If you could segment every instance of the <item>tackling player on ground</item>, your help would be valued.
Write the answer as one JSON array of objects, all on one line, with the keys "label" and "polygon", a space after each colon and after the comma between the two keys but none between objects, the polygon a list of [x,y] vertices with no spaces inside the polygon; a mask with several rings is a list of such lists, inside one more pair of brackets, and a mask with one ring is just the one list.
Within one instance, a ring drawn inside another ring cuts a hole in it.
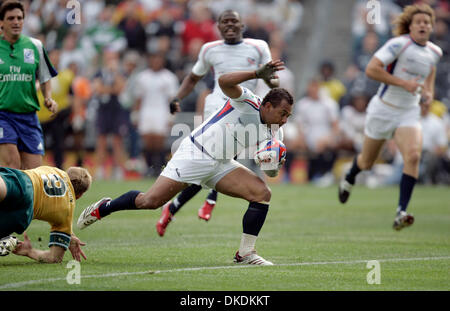
[{"label": "tackling player on ground", "polygon": [[[218,18],[217,26],[223,39],[206,43],[201,48],[197,61],[189,75],[185,77],[177,93],[176,98],[172,100],[170,107],[172,113],[180,111],[180,101],[191,93],[197,83],[207,74],[209,70],[213,70],[215,77],[215,83],[213,92],[206,97],[203,116],[205,120],[218,109],[221,108],[223,100],[226,98],[218,84],[219,75],[234,71],[256,70],[259,66],[268,62],[271,60],[271,54],[266,42],[262,40],[247,38],[243,39],[244,26],[238,13],[232,10],[225,10]],[[158,234],[163,237],[165,227],[175,213],[177,213],[182,206],[199,192],[203,188],[198,185],[192,185],[187,188],[176,198],[163,207],[162,215],[156,226]],[[198,212],[199,217],[207,221],[209,220],[217,199],[217,191],[211,190],[205,202]],[[257,80],[249,80],[241,84],[253,92],[256,88]],[[278,87],[280,82],[276,79],[265,81],[270,88]]]},{"label": "tackling player on ground", "polygon": [[[203,185],[225,194],[247,200],[249,204],[243,219],[243,231],[240,247],[235,256],[235,262],[260,265],[272,265],[272,263],[257,255],[255,248],[256,239],[265,221],[271,197],[271,191],[262,179],[234,159],[237,154],[249,147],[277,137],[280,127],[285,124],[292,111],[293,99],[289,92],[281,88],[272,89],[262,100],[240,84],[251,79],[262,78],[268,80],[275,77],[274,72],[284,69],[282,61],[271,61],[255,71],[242,71],[225,74],[218,79],[222,90],[229,98],[221,100],[223,107],[192,132],[190,136],[185,138],[157,180],[147,192],[130,191],[115,199],[104,198],[86,208],[79,217],[77,224],[82,229],[113,212],[121,210],[156,209],[168,202],[171,198],[191,184]],[[254,128],[256,132],[245,135],[248,128]]]},{"label": "tackling player on ground", "polygon": [[433,99],[436,70],[436,66],[442,54],[442,50],[432,42],[428,41],[434,26],[435,17],[433,9],[427,5],[413,5],[406,7],[396,21],[395,37],[382,46],[374,55],[367,66],[366,71],[367,76],[382,83],[377,93],[371,100],[368,107],[365,125],[365,136],[361,153],[355,157],[352,167],[341,181],[339,187],[339,201],[344,204],[348,199],[357,174],[362,170],[367,170],[371,168],[377,158],[382,147],[387,139],[394,138],[404,161],[403,173],[400,183],[400,193],[397,211],[393,226],[394,230],[400,230],[414,223],[414,217],[406,212],[419,172],[419,167],[422,145],[422,132],[420,122],[420,105],[430,105]]},{"label": "tackling player on ground", "polygon": [[[73,258],[80,261],[81,257],[87,259],[81,248],[84,244],[73,234],[72,223],[75,201],[81,197],[90,187],[92,179],[88,171],[80,167],[71,167],[64,171],[54,167],[43,166],[25,171],[15,169],[0,167],[0,238],[0,255],[5,256],[12,252],[17,255],[26,256],[39,262],[54,263],[61,262],[67,249],[71,251]],[[48,222],[51,226],[49,249],[45,251],[33,248],[25,231],[30,224],[33,218]],[[24,235],[24,242],[19,241],[13,236],[9,236],[14,232]]]}]

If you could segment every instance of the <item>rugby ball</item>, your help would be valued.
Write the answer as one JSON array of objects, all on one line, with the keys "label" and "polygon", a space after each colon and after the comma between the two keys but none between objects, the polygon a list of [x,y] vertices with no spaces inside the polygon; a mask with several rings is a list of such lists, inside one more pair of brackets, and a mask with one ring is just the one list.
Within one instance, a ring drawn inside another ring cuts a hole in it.
[{"label": "rugby ball", "polygon": [[268,176],[273,177],[277,175],[282,162],[286,157],[287,150],[285,145],[280,141],[272,139],[274,140],[268,140],[261,143],[258,148],[254,155],[254,159],[256,164],[260,166],[261,170],[263,170]]}]

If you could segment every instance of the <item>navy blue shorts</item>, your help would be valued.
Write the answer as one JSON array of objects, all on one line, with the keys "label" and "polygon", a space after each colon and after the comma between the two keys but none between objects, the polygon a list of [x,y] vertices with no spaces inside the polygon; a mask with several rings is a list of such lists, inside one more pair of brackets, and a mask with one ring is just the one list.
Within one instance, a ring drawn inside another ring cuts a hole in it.
[{"label": "navy blue shorts", "polygon": [[32,154],[37,154],[44,155],[44,147],[43,132],[37,116],[35,112],[29,113],[16,113],[4,111],[0,111],[0,144],[15,144],[20,152],[26,152]]},{"label": "navy blue shorts", "polygon": [[123,135],[124,129],[126,129],[126,112],[117,100],[113,98],[108,103],[104,103],[99,105],[97,112],[97,128],[98,134],[105,135],[111,134],[114,135]]}]

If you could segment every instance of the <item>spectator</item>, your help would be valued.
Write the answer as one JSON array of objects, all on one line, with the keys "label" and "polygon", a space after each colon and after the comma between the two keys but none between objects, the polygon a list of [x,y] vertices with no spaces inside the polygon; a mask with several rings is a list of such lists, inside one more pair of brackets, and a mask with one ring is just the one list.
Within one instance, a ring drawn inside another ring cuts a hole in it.
[{"label": "spectator", "polygon": [[269,42],[270,37],[269,32],[265,29],[264,24],[257,12],[254,12],[245,17],[245,23],[246,27],[244,32],[243,35],[244,38],[249,38],[258,39],[262,40],[266,42]]},{"label": "spectator", "polygon": [[364,135],[364,125],[366,114],[366,110],[368,103],[368,98],[366,94],[362,93],[358,93],[354,92],[351,97],[351,105],[348,105],[342,108],[339,124],[340,124],[340,132],[341,136],[339,145],[340,149],[348,150],[352,152],[360,152],[362,146]]},{"label": "spectator", "polygon": [[336,156],[335,151],[339,128],[338,125],[338,107],[335,101],[324,94],[321,94],[319,81],[313,78],[309,83],[307,89],[307,95],[298,101],[294,115],[294,119],[300,130],[301,136],[305,138],[305,144],[307,148],[308,156],[308,177],[310,181],[315,181],[331,172]]},{"label": "spectator", "polygon": [[73,92],[73,100],[72,111],[70,119],[73,138],[73,148],[75,152],[76,158],[76,166],[83,166],[85,149],[84,140],[86,129],[86,116],[87,104],[92,95],[92,89],[90,81],[85,76],[81,75],[77,75],[74,79],[72,86]]},{"label": "spectator", "polygon": [[120,181],[123,177],[123,144],[122,137],[124,137],[127,130],[126,118],[126,114],[119,102],[118,97],[125,84],[125,78],[120,70],[119,53],[105,49],[103,53],[103,66],[95,77],[93,83],[94,93],[99,104],[96,123],[98,132],[96,145],[97,165],[97,170],[96,175],[97,179],[102,179],[106,178],[105,167],[108,150],[108,137],[112,136],[113,164],[113,178]]},{"label": "spectator", "polygon": [[380,44],[383,44],[389,38],[391,31],[391,24],[395,17],[401,13],[401,8],[391,0],[383,0],[382,3],[378,0],[380,11],[380,22],[368,23],[367,19],[369,10],[367,0],[358,0],[354,5],[352,15],[352,34],[354,42],[354,46],[358,45],[360,40],[365,36],[368,31],[375,31],[380,40]]},{"label": "spectator", "polygon": [[131,49],[139,51],[140,53],[144,53],[146,50],[146,33],[143,25],[139,16],[140,12],[138,9],[138,2],[130,1],[125,7],[124,16],[119,23],[118,27],[124,34],[127,41],[127,49]]},{"label": "spectator", "polygon": [[[73,100],[71,86],[77,69],[75,63],[71,63],[67,68],[59,72],[58,76],[51,80],[51,89],[53,97],[58,104],[59,110],[56,115],[52,115],[47,109],[44,109],[44,98],[40,92],[38,93],[38,97],[41,109],[37,114],[39,119],[42,124],[42,128],[44,133],[45,145],[51,149],[53,154],[54,165],[58,168],[63,169],[65,147],[65,140],[69,125],[69,117],[71,113],[71,108]],[[49,54],[50,61],[54,64],[58,64],[60,52],[59,50],[52,50]]]},{"label": "spectator", "polygon": [[320,66],[319,72],[320,74],[320,84],[321,88],[327,91],[329,96],[335,101],[339,103],[340,98],[346,94],[346,89],[343,83],[339,79],[335,78],[335,68],[334,64],[330,61],[326,60]]},{"label": "spectator", "polygon": [[208,42],[216,40],[219,38],[215,25],[210,12],[208,8],[200,1],[192,3],[189,12],[189,17],[184,23],[184,29],[181,35],[183,45],[182,49],[183,55],[187,55],[190,41],[196,38],[201,38],[204,42]]},{"label": "spectator", "polygon": [[377,34],[373,31],[369,31],[364,37],[362,41],[361,47],[359,47],[354,51],[353,62],[357,66],[359,70],[364,71],[370,59],[379,47],[379,39]]},{"label": "spectator", "polygon": [[419,179],[422,182],[428,184],[434,184],[438,183],[440,174],[441,176],[450,173],[444,168],[449,166],[449,159],[447,155],[449,148],[447,135],[444,120],[429,112],[429,106],[425,105],[421,105],[421,121],[423,133],[422,155]]},{"label": "spectator", "polygon": [[169,132],[169,118],[170,114],[168,104],[173,96],[175,96],[178,88],[178,80],[174,73],[165,68],[165,59],[163,54],[159,53],[155,53],[148,57],[148,68],[141,72],[136,79],[137,83],[137,95],[138,103],[136,107],[139,112],[138,131],[141,136],[143,145],[143,150],[148,167],[147,174],[154,177],[159,175],[162,167],[165,163],[165,157],[166,153],[165,146],[165,141]]},{"label": "spectator", "polygon": [[126,167],[131,170],[140,172],[141,165],[139,157],[141,153],[140,140],[137,128],[139,116],[135,108],[138,101],[137,96],[138,74],[143,70],[140,57],[138,52],[131,50],[124,55],[122,64],[124,73],[126,79],[126,83],[124,88],[120,94],[119,99],[122,106],[128,115],[129,127],[128,125],[129,134],[126,142],[129,159],[126,163]]}]

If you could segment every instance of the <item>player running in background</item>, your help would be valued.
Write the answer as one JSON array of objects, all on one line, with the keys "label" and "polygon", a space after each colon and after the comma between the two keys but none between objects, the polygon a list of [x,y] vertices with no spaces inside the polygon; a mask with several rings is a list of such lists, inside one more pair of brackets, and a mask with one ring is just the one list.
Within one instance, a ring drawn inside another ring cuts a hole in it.
[{"label": "player running in background", "polygon": [[[5,256],[12,252],[17,255],[25,256],[40,262],[54,263],[62,261],[65,251],[69,249],[74,259],[81,261],[80,256],[86,257],[80,247],[84,245],[72,232],[72,221],[75,203],[90,187],[92,179],[88,171],[80,167],[69,167],[66,172],[54,167],[42,166],[37,168],[23,171],[15,169],[0,167],[0,239],[0,255]],[[27,234],[23,233],[31,223],[32,219],[47,221],[51,226],[49,250],[44,251],[33,248]],[[19,241],[13,236],[9,236],[14,232],[24,235],[24,242]]]},{"label": "player running in background", "polygon": [[0,7],[0,24],[2,31],[0,38],[0,160],[0,166],[4,166],[19,169],[25,169],[34,168],[41,165],[44,152],[44,143],[42,130],[35,112],[40,109],[36,91],[36,79],[39,80],[44,99],[44,105],[53,113],[57,112],[58,105],[51,97],[51,88],[50,79],[58,74],[50,62],[41,41],[21,34],[25,16],[23,4],[15,0],[9,0],[2,3]]},{"label": "player running in background", "polygon": [[[219,15],[217,27],[223,39],[206,43],[201,48],[197,61],[189,75],[185,77],[175,97],[170,104],[171,114],[180,110],[180,101],[191,93],[197,83],[211,70],[214,72],[214,76],[215,82],[213,92],[206,97],[203,116],[205,120],[218,109],[222,107],[224,98],[226,98],[218,84],[218,80],[221,74],[235,71],[256,70],[259,66],[268,62],[272,59],[268,45],[265,41],[256,39],[243,38],[244,25],[242,23],[240,15],[236,11],[230,10],[226,10]],[[161,219],[157,224],[157,231],[161,236],[164,234],[163,227],[167,224],[169,215],[171,218],[182,206],[199,192],[203,188],[199,185],[193,184],[187,188],[176,198],[163,207]],[[211,189],[205,202],[198,212],[198,216],[207,221],[209,220],[217,199],[217,192]],[[257,80],[244,81],[242,85],[253,92],[256,88]],[[278,87],[279,83],[278,79],[266,82],[270,88]]]},{"label": "player running in background", "polygon": [[[185,138],[157,180],[147,192],[130,191],[113,200],[104,198],[86,208],[79,217],[77,225],[82,229],[113,212],[121,210],[156,209],[163,205],[179,192],[191,184],[207,186],[222,193],[247,200],[249,204],[243,219],[243,231],[240,247],[235,256],[234,262],[261,265],[271,265],[272,263],[257,255],[255,248],[256,239],[265,221],[271,197],[271,191],[262,179],[234,159],[237,154],[249,147],[278,136],[281,126],[285,124],[292,111],[293,99],[289,92],[281,88],[272,89],[262,101],[248,89],[239,85],[243,82],[257,78],[272,79],[275,72],[283,69],[283,61],[271,61],[255,71],[242,71],[224,74],[219,79],[220,88],[228,98],[221,100],[223,107],[191,132],[190,136]],[[247,129],[254,127],[254,132],[246,135]]]},{"label": "player running in background", "polygon": [[420,105],[430,105],[433,99],[436,70],[436,66],[442,54],[442,50],[434,44],[428,41],[434,25],[435,17],[433,9],[427,5],[413,5],[405,7],[402,13],[395,22],[396,27],[394,32],[397,36],[391,39],[375,53],[367,66],[366,71],[367,76],[382,83],[376,95],[372,97],[367,110],[367,115],[365,123],[365,136],[361,153],[355,157],[352,167],[341,181],[339,187],[339,201],[344,204],[348,199],[357,174],[362,170],[369,170],[373,165],[385,141],[393,137],[404,160],[403,172],[400,183],[400,192],[397,213],[392,227],[396,230],[400,230],[414,223],[414,217],[406,212],[419,172],[419,167],[422,144],[422,131],[420,123]]}]

